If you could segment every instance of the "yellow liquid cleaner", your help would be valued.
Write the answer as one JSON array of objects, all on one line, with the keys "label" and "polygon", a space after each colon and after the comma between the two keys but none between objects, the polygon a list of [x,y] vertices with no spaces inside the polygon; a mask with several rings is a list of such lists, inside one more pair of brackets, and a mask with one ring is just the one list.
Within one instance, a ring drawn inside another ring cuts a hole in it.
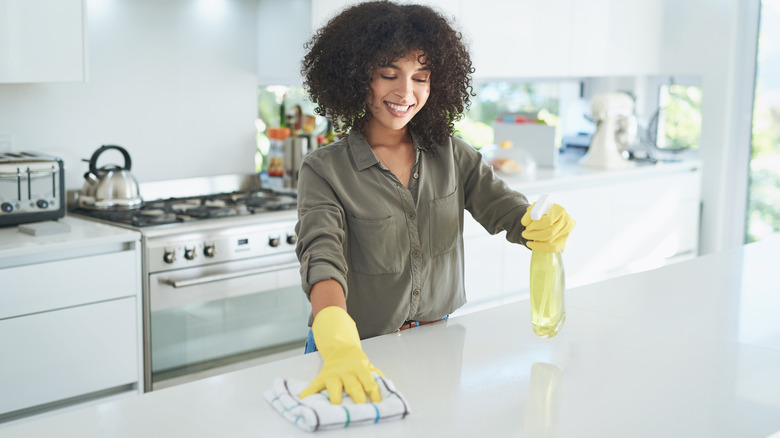
[{"label": "yellow liquid cleaner", "polygon": [[531,257],[530,270],[530,295],[531,317],[534,333],[540,337],[547,338],[555,336],[562,326],[566,316],[564,295],[565,285],[565,276],[561,253],[547,253],[533,250]]}]

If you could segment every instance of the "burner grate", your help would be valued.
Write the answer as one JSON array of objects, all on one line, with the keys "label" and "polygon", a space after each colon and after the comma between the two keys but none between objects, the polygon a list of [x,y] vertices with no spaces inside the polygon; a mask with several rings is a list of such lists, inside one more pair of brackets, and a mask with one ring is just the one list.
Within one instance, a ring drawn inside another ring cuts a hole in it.
[{"label": "burner grate", "polygon": [[144,202],[140,209],[130,210],[90,210],[81,208],[71,209],[72,212],[110,222],[115,222],[129,225],[140,228],[150,226],[171,224],[235,216],[242,216],[260,214],[264,212],[295,209],[297,205],[296,195],[292,193],[280,193],[266,189],[258,191],[225,193],[203,196],[183,198],[170,198]]}]

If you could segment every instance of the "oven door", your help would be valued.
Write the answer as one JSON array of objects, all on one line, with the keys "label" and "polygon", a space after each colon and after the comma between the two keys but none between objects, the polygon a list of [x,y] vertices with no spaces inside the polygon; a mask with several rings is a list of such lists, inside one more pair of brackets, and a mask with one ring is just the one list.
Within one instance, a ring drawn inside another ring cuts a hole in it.
[{"label": "oven door", "polygon": [[157,383],[174,378],[179,383],[210,375],[207,370],[235,365],[284,350],[300,348],[302,354],[308,330],[307,322],[311,307],[300,285],[299,265],[294,253],[284,254],[223,263],[216,265],[151,274],[149,286],[150,324],[149,330],[150,346],[146,350],[151,355],[151,380],[153,389],[170,385]]}]

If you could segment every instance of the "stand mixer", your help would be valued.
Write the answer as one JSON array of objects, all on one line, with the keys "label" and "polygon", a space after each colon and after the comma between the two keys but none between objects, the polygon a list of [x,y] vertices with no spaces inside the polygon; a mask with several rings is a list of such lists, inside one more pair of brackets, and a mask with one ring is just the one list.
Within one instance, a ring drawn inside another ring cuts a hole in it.
[{"label": "stand mixer", "polygon": [[605,93],[594,96],[591,102],[592,119],[596,121],[597,127],[587,153],[580,159],[579,164],[583,166],[607,169],[619,169],[633,167],[634,163],[624,158],[622,153],[628,151],[629,144],[636,135],[636,120],[634,114],[634,101],[630,96],[624,93]]}]

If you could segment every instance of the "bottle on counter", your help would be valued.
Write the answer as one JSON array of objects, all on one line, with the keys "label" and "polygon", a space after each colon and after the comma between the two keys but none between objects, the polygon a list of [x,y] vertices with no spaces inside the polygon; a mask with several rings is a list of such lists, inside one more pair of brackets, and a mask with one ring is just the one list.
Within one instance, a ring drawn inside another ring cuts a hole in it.
[{"label": "bottle on counter", "polygon": [[[530,265],[530,295],[531,317],[534,333],[539,337],[548,338],[556,335],[565,321],[566,314],[564,298],[565,282],[565,275],[563,261],[561,252],[551,253],[533,250]],[[547,194],[541,196],[534,206],[530,214],[532,220],[539,220],[550,208],[553,204]]]},{"label": "bottle on counter", "polygon": [[268,168],[267,173],[269,177],[269,183],[275,188],[280,188],[284,185],[282,181],[285,175],[284,152],[284,140],[290,137],[290,128],[272,127],[268,127],[268,135],[270,143],[268,158]]}]

